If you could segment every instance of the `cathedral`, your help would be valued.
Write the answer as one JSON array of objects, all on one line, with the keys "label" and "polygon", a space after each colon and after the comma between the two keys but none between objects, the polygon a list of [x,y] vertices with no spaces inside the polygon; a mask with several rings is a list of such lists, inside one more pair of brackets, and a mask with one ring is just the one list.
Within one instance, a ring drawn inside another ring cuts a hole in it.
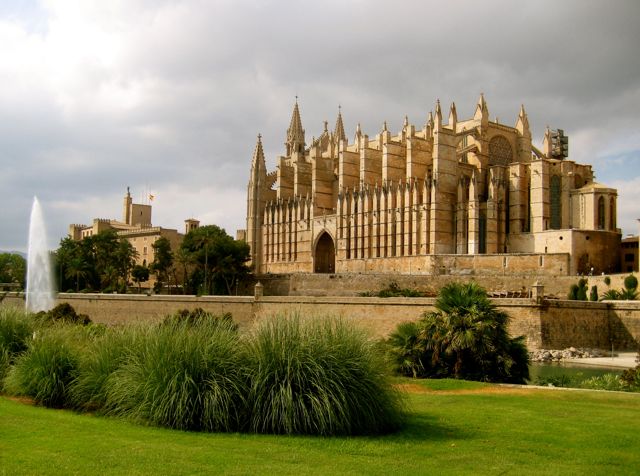
[{"label": "cathedral", "polygon": [[521,106],[514,127],[490,120],[486,100],[481,94],[472,118],[460,120],[453,103],[445,123],[439,100],[421,128],[405,119],[399,132],[392,133],[385,122],[380,132],[370,137],[358,125],[352,143],[347,139],[340,109],[332,132],[325,121],[323,132],[307,145],[297,100],[287,129],[284,155],[278,158],[275,171],[267,171],[261,135],[254,149],[248,186],[247,228],[239,233],[250,244],[252,264],[256,273],[365,273],[436,274],[500,274],[561,275],[615,271],[621,234],[616,225],[616,190],[595,182],[591,166],[568,159],[568,140],[562,130],[546,130],[540,149],[533,144],[525,107]]}]

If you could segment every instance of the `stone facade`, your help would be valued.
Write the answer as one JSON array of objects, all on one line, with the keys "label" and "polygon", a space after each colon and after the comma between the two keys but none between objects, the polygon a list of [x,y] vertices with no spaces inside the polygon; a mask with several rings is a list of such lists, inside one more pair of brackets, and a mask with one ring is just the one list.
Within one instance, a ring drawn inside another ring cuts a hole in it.
[{"label": "stone facade", "polygon": [[[107,230],[115,230],[118,236],[127,239],[137,252],[136,264],[147,266],[154,261],[154,251],[152,245],[158,238],[163,237],[169,240],[172,250],[177,250],[181,244],[184,234],[179,232],[175,229],[170,229],[152,225],[152,206],[148,204],[138,204],[133,201],[128,187],[123,202],[123,212],[121,221],[113,219],[95,218],[92,225],[69,224],[69,237],[75,240],[80,240]],[[185,234],[199,226],[199,221],[194,219],[186,219],[185,224]],[[146,286],[152,286],[154,282],[153,276]]]},{"label": "stone facade", "polygon": [[592,167],[569,160],[563,132],[546,130],[541,149],[533,145],[526,110],[521,106],[514,128],[489,119],[488,106],[481,94],[473,117],[460,121],[453,103],[445,125],[439,101],[421,129],[411,125],[406,117],[399,133],[392,134],[385,123],[381,132],[370,138],[358,125],[353,142],[347,140],[340,110],[332,133],[325,123],[323,132],[307,146],[297,101],[287,133],[284,156],[278,158],[275,172],[267,169],[260,135],[253,154],[247,200],[247,228],[238,233],[250,244],[252,263],[257,273],[308,273],[379,272],[414,274],[433,274],[441,272],[435,257],[454,256],[450,261],[444,260],[445,271],[452,266],[472,272],[494,267],[504,259],[511,262],[513,273],[534,269],[533,274],[562,275],[593,272],[613,272],[617,266],[620,233],[616,225],[616,190],[594,182]]}]

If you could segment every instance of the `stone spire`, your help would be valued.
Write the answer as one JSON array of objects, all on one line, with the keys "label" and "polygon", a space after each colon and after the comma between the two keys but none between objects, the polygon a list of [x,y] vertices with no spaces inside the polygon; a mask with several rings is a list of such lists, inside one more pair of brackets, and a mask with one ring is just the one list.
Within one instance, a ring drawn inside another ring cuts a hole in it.
[{"label": "stone spire", "polygon": [[526,137],[531,137],[530,129],[527,115],[525,111],[524,105],[521,105],[520,113],[516,122],[516,128],[520,134]]},{"label": "stone spire", "polygon": [[442,127],[442,113],[439,98],[436,103],[435,110],[435,119],[434,130],[438,130],[439,131]]},{"label": "stone spire", "polygon": [[483,126],[488,124],[489,116],[488,108],[484,96],[482,92],[479,98],[474,116],[474,120],[480,120]]},{"label": "stone spire", "polygon": [[258,134],[257,138],[257,142],[254,151],[252,159],[252,171],[257,172],[260,170],[266,171],[266,166],[264,154],[263,147],[261,140],[261,134]]},{"label": "stone spire", "polygon": [[343,140],[347,140],[344,128],[343,121],[341,114],[341,106],[338,106],[339,111],[338,114],[334,131],[334,138],[338,141]]},{"label": "stone spire", "polygon": [[297,97],[294,107],[289,127],[287,131],[287,137],[286,141],[287,155],[288,156],[295,152],[304,153],[305,140],[304,136],[305,132],[303,128],[298,106]]},{"label": "stone spire", "polygon": [[452,102],[450,109],[449,117],[448,122],[448,126],[455,132],[456,132],[457,124],[457,113],[456,109],[455,102]]}]

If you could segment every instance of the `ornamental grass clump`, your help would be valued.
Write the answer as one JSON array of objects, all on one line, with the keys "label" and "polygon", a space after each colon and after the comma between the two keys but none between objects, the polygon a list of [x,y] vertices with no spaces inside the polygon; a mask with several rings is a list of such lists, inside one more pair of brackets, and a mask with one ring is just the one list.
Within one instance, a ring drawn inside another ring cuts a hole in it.
[{"label": "ornamental grass clump", "polygon": [[259,433],[331,435],[369,434],[389,432],[399,427],[402,420],[402,407],[398,392],[393,389],[388,380],[386,365],[374,343],[358,329],[337,318],[304,318],[295,315],[274,317],[260,321],[246,340],[251,386],[249,394],[249,430]]},{"label": "ornamental grass clump", "polygon": [[102,335],[97,336],[87,345],[86,350],[82,353],[78,362],[76,376],[71,383],[70,390],[71,403],[78,409],[92,411],[100,411],[106,406],[108,385],[110,376],[127,361],[129,355],[136,346],[144,331],[141,326],[125,326],[106,329]]},{"label": "ornamental grass clump", "polygon": [[33,322],[29,315],[23,311],[12,307],[2,307],[0,310],[0,390],[2,387],[2,381],[8,371],[10,366],[14,363],[18,355],[26,350],[31,339],[34,327]]},{"label": "ornamental grass clump", "polygon": [[183,321],[168,322],[150,328],[136,339],[124,362],[108,378],[108,387],[105,405],[109,413],[157,425],[184,430],[209,431],[234,431],[239,428],[245,405],[245,397],[247,393],[246,375],[241,354],[238,350],[239,339],[233,325],[222,319],[201,319],[195,322]]},{"label": "ornamental grass clump", "polygon": [[32,397],[36,403],[49,407],[59,408],[71,405],[69,391],[70,385],[75,376],[79,358],[88,335],[76,326],[58,325],[37,330],[29,344],[28,349],[18,356],[14,364],[10,369],[4,381],[4,389],[11,394]]}]

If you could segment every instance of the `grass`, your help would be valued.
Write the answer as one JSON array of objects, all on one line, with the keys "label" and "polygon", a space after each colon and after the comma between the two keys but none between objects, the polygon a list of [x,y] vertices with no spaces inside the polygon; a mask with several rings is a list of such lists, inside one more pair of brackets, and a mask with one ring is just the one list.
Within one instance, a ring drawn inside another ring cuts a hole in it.
[{"label": "grass", "polygon": [[397,429],[403,420],[401,398],[389,383],[388,370],[375,344],[359,329],[340,318],[306,319],[296,315],[272,317],[259,322],[248,337],[248,366],[250,386],[249,398],[250,414],[249,431],[259,433],[333,435],[378,434]]},{"label": "grass", "polygon": [[0,474],[183,474],[206,473],[241,474],[486,474],[636,474],[640,464],[640,418],[640,395],[602,392],[500,387],[488,384],[449,380],[425,381],[398,379],[402,387],[409,390],[409,422],[401,432],[380,437],[321,437],[194,433],[140,426],[120,420],[30,406],[0,396]]}]

